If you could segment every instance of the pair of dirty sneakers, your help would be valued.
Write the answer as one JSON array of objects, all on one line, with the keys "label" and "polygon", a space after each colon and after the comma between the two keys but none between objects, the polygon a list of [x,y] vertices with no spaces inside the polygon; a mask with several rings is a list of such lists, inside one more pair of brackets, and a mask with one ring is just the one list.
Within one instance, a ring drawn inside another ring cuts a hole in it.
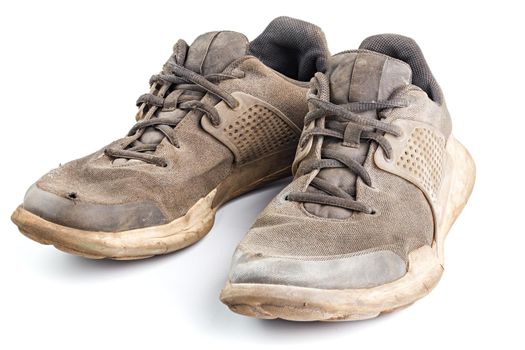
[{"label": "pair of dirty sneakers", "polygon": [[217,209],[229,200],[292,173],[294,179],[265,208],[235,251],[228,280],[220,299],[235,312],[261,318],[281,318],[291,320],[352,320],[369,318],[410,304],[428,293],[437,283],[443,271],[443,246],[445,236],[468,199],[474,183],[475,166],[466,149],[451,135],[451,122],[442,93],[416,43],[410,38],[391,34],[372,36],[363,41],[359,49],[330,56],[323,32],[313,24],[282,16],[272,21],[260,36],[250,43],[243,34],[229,31],[209,32],[198,37],[190,46],[180,39],[161,72],[150,79],[150,92],[138,98],[137,122],[125,137],[86,157],[70,162],[48,173],[31,186],[12,218],[23,234],[40,243],[51,244],[64,251],[89,258],[138,259],[176,251],[201,239],[212,227]]}]

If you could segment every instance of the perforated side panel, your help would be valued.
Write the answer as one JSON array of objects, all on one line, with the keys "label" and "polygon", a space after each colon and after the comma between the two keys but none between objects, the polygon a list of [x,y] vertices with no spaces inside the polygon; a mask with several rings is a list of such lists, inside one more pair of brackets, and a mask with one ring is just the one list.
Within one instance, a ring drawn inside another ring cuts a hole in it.
[{"label": "perforated side panel", "polygon": [[277,115],[266,107],[259,105],[254,105],[247,110],[234,121],[224,127],[223,130],[232,143],[238,148],[240,157],[238,163],[245,163],[259,158],[267,154],[290,147],[295,147],[298,141],[298,135],[291,129],[289,125],[285,122]]},{"label": "perforated side panel", "polygon": [[407,172],[412,176],[427,193],[432,200],[436,200],[441,183],[443,168],[443,160],[445,148],[445,141],[443,137],[434,133],[433,131],[425,128],[415,128],[411,134],[404,151],[397,160],[396,164],[398,168],[402,168],[402,171]]}]

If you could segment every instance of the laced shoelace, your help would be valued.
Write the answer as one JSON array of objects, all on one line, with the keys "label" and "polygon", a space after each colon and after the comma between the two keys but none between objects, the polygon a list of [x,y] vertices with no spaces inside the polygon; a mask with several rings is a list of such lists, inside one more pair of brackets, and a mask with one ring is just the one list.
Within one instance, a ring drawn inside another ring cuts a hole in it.
[{"label": "laced shoelace", "polygon": [[[126,145],[109,147],[105,149],[105,154],[113,158],[135,159],[160,166],[167,167],[167,161],[162,157],[153,154],[160,142],[154,143],[145,143],[138,140],[147,128],[152,127],[161,132],[169,142],[176,147],[180,147],[174,128],[182,121],[186,113],[177,118],[165,118],[154,116],[157,110],[165,107],[187,111],[196,110],[201,112],[208,117],[211,123],[216,126],[220,123],[220,117],[215,107],[200,101],[206,93],[210,93],[226,103],[232,109],[237,107],[239,103],[232,95],[217,85],[221,80],[240,78],[240,75],[212,74],[204,76],[182,66],[188,46],[184,41],[180,40],[175,46],[174,53],[165,65],[161,74],[154,75],[150,78],[151,92],[143,95],[138,98],[139,115],[147,110],[146,114],[131,129],[126,136],[134,136]],[[167,95],[171,94],[169,107],[166,104],[166,99],[163,95]]]},{"label": "laced shoelace", "polygon": [[[346,126],[341,128],[322,126],[316,126],[303,133],[299,142],[299,147],[303,147],[312,138],[318,136],[335,138],[344,141],[349,138],[358,142],[369,141],[377,143],[383,150],[387,158],[391,160],[392,148],[388,140],[384,136],[385,132],[399,137],[402,133],[400,128],[380,120],[364,117],[356,113],[367,111],[401,107],[407,107],[407,101],[400,99],[393,99],[381,101],[359,102],[337,105],[329,102],[329,85],[328,78],[323,73],[317,73],[312,82],[313,87],[309,92],[308,101],[312,107],[305,117],[304,125],[308,125],[320,119],[330,117],[335,117],[345,122]],[[286,198],[291,201],[313,203],[338,207],[371,214],[375,211],[365,204],[354,199],[352,195],[327,181],[316,176],[309,184],[322,192],[291,192]],[[311,171],[329,168],[347,168],[363,180],[366,185],[372,187],[372,181],[370,175],[362,164],[341,152],[322,148],[320,158],[306,160],[301,163],[297,171],[298,176],[310,173]]]}]

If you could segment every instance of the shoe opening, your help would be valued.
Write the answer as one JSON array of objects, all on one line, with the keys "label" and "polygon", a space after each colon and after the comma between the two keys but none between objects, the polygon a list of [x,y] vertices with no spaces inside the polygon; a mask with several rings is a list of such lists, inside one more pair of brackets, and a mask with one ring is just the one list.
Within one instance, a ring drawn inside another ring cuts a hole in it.
[{"label": "shoe opening", "polygon": [[327,60],[330,55],[324,34],[320,28],[310,23],[289,17],[278,17],[271,22],[263,32],[254,40],[249,44],[249,53],[259,59],[266,65],[290,78],[301,81],[308,81],[313,77],[316,72],[325,72],[327,67]]}]

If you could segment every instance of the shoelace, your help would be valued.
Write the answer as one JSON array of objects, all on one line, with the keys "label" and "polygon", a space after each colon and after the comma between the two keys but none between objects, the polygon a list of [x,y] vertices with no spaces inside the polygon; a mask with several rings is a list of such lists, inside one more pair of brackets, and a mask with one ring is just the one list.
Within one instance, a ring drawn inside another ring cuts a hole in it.
[{"label": "shoelace", "polygon": [[[383,121],[364,117],[356,113],[373,110],[379,110],[388,108],[405,107],[409,104],[403,99],[393,99],[381,101],[359,102],[337,105],[329,102],[329,85],[328,78],[323,73],[317,73],[313,80],[313,87],[308,94],[308,102],[313,106],[305,117],[304,125],[308,125],[322,118],[331,117],[337,117],[347,123],[345,128],[338,129],[316,126],[310,130],[303,133],[299,142],[299,147],[303,147],[313,137],[320,136],[336,138],[346,142],[353,140],[353,142],[372,141],[378,144],[384,151],[387,158],[391,160],[392,148],[389,142],[382,134],[387,133],[397,136],[402,135],[399,127],[387,123]],[[370,214],[375,211],[365,204],[354,199],[351,194],[346,192],[322,178],[316,177],[311,181],[310,185],[323,192],[292,192],[286,198],[291,201],[314,203],[339,207]],[[298,176],[326,168],[348,168],[368,186],[372,187],[371,178],[364,166],[349,156],[341,152],[322,148],[320,159],[312,159],[303,161],[296,172]]]},{"label": "shoelace", "polygon": [[[146,115],[131,128],[127,136],[135,136],[127,145],[120,147],[116,146],[105,148],[105,154],[113,158],[135,159],[160,166],[167,167],[167,161],[162,157],[145,152],[154,152],[159,143],[145,143],[138,140],[147,127],[152,127],[161,132],[170,143],[176,147],[180,147],[174,128],[183,119],[186,114],[176,119],[170,118],[163,118],[155,116],[155,112],[160,108],[166,107],[164,95],[172,94],[172,100],[169,107],[186,111],[195,110],[201,111],[210,121],[215,126],[220,124],[220,117],[215,107],[201,102],[201,100],[207,92],[214,95],[224,102],[231,108],[236,108],[239,102],[230,94],[215,84],[223,80],[237,78],[241,76],[221,74],[212,74],[204,76],[182,66],[188,46],[184,41],[180,40],[175,46],[174,53],[165,65],[162,73],[151,77],[150,82],[152,92],[140,96],[136,103],[140,108],[139,113],[147,111]],[[132,142],[133,146],[129,147]]]}]

